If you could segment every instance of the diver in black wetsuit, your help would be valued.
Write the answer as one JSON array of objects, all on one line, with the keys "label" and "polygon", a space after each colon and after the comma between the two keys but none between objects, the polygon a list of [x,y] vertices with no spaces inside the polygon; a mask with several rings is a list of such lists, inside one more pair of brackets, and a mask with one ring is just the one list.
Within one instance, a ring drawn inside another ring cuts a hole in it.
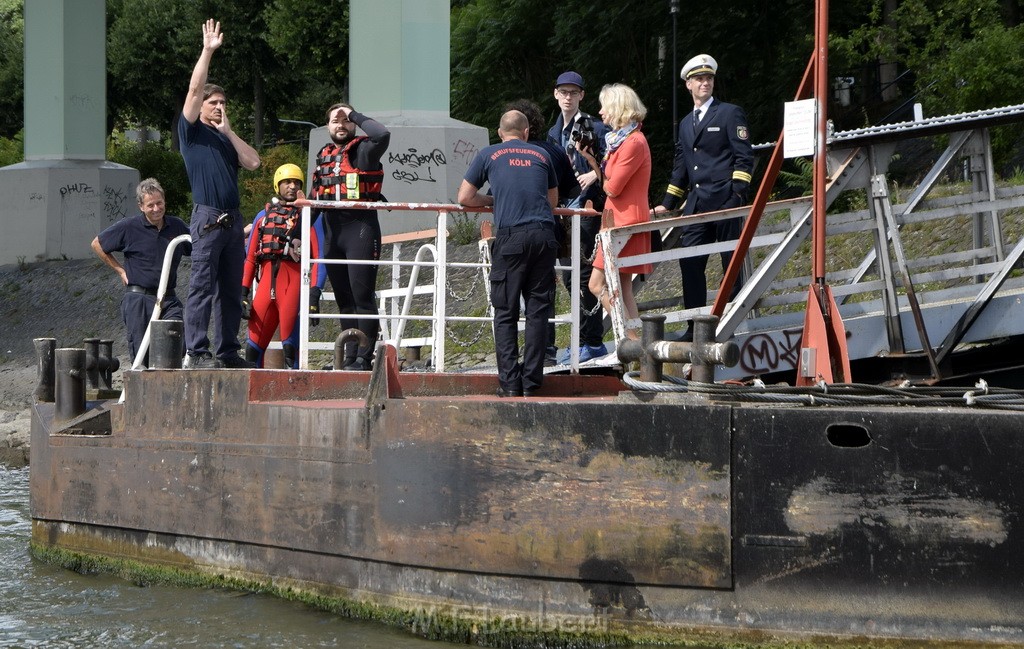
[{"label": "diver in black wetsuit", "polygon": [[[327,127],[332,140],[319,151],[311,183],[311,199],[323,200],[380,201],[383,178],[383,169],[380,161],[390,142],[390,131],[380,123],[355,111],[348,104],[338,103],[327,110]],[[377,212],[373,210],[325,210],[317,217],[323,220],[324,241],[323,247],[325,259],[376,260],[380,257],[381,233]],[[325,264],[340,313],[377,314],[375,292],[378,266],[374,265]],[[379,321],[374,318],[342,318],[340,322],[341,329],[358,328],[367,336],[369,346],[357,348],[355,343],[347,343],[341,370],[369,370],[379,330]],[[365,132],[365,136],[356,136],[356,125]]]}]

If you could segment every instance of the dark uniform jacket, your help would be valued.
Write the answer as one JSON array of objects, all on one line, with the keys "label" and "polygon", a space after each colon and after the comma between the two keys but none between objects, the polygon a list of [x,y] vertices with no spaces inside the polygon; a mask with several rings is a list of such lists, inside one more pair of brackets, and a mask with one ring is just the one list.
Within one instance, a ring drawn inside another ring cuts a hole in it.
[{"label": "dark uniform jacket", "polygon": [[662,204],[669,209],[675,209],[689,191],[683,214],[692,214],[734,207],[746,203],[746,194],[753,172],[753,156],[745,113],[739,106],[715,100],[711,103],[694,134],[693,111],[686,115],[680,122],[673,173]]}]

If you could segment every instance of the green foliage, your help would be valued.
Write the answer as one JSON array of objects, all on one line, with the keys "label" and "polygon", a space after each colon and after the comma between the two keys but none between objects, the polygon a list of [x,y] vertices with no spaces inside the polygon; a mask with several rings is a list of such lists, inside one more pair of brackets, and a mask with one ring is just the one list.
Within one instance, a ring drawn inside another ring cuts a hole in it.
[{"label": "green foliage", "polygon": [[261,165],[257,170],[251,171],[242,169],[239,174],[239,186],[241,197],[241,212],[247,222],[253,220],[258,212],[263,209],[274,194],[273,179],[274,173],[279,166],[286,163],[297,164],[301,169],[305,169],[306,154],[300,146],[292,144],[274,146],[261,151]]},{"label": "green foliage", "polygon": [[466,245],[476,243],[480,237],[479,224],[476,215],[463,212],[451,214],[451,220],[448,230],[449,240],[456,245]]},{"label": "green foliage", "polygon": [[[180,113],[192,69],[201,49],[202,39],[201,22],[205,17],[196,3],[179,0],[107,0],[107,98],[109,114],[123,122],[133,118],[143,124],[166,130],[170,129],[174,119]],[[220,71],[215,58],[211,71],[212,81]],[[157,34],[160,46],[154,46]]]},{"label": "green foliage", "polygon": [[3,38],[0,38],[0,88],[5,89],[0,95],[0,137],[12,137],[20,130],[23,122],[23,83],[24,35],[23,0],[0,0],[0,24],[4,25]]},{"label": "green foliage", "polygon": [[24,157],[24,130],[16,132],[11,138],[0,137],[0,167],[6,166],[22,162]]},{"label": "green foliage", "polygon": [[263,16],[267,26],[265,38],[270,49],[282,62],[284,73],[290,82],[280,104],[273,110],[278,116],[288,119],[308,121],[320,124],[325,122],[323,114],[327,107],[340,100],[348,98],[348,46],[349,4],[325,2],[321,0],[272,0],[264,10]]},{"label": "green foliage", "polygon": [[831,47],[837,59],[850,66],[881,63],[896,63],[899,74],[908,70],[928,114],[950,114],[1018,103],[1024,88],[1024,45],[1020,26],[1008,25],[1002,21],[1000,0],[902,0],[890,14],[884,11],[884,0],[872,0],[864,22],[831,38]]},{"label": "green foliage", "polygon": [[138,169],[140,173],[140,179],[154,177],[164,186],[167,213],[188,221],[191,213],[191,193],[183,161],[179,153],[172,151],[163,143],[150,142],[138,143],[127,141],[121,132],[115,131],[107,141],[107,160]]}]

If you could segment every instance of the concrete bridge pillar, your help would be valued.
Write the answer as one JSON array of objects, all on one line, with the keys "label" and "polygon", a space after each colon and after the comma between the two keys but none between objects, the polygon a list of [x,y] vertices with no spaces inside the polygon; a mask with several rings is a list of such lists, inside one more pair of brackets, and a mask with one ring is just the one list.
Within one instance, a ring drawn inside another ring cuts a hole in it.
[{"label": "concrete bridge pillar", "polygon": [[25,33],[25,162],[0,168],[0,225],[4,232],[4,244],[0,249],[0,265],[58,258],[80,258],[92,255],[89,245],[93,237],[105,227],[135,210],[134,189],[139,179],[138,170],[105,161],[106,117],[105,76],[105,0],[24,0]]},{"label": "concrete bridge pillar", "polygon": [[[383,159],[385,175],[383,194],[392,202],[454,202],[465,171],[478,150],[489,144],[486,128],[450,118],[450,0],[350,0],[350,102],[357,110],[388,126],[392,134],[389,150]],[[436,215],[407,212],[393,215],[383,212],[380,220],[383,234],[424,230],[436,226]],[[325,126],[310,132],[309,178],[316,153],[330,139]],[[495,126],[501,115],[494,114]]]}]

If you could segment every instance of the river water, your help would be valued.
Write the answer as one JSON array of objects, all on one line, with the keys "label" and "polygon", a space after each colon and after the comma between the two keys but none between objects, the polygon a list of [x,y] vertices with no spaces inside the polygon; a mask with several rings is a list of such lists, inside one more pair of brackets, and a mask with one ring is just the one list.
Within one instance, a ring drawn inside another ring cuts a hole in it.
[{"label": "river water", "polygon": [[373,623],[354,621],[268,596],[225,591],[154,586],[140,587],[107,575],[83,575],[35,560],[30,555],[29,468],[11,470],[0,465],[0,648],[178,647],[233,648],[337,647],[375,649],[405,648],[443,649],[463,646],[419,639],[402,631]]}]

